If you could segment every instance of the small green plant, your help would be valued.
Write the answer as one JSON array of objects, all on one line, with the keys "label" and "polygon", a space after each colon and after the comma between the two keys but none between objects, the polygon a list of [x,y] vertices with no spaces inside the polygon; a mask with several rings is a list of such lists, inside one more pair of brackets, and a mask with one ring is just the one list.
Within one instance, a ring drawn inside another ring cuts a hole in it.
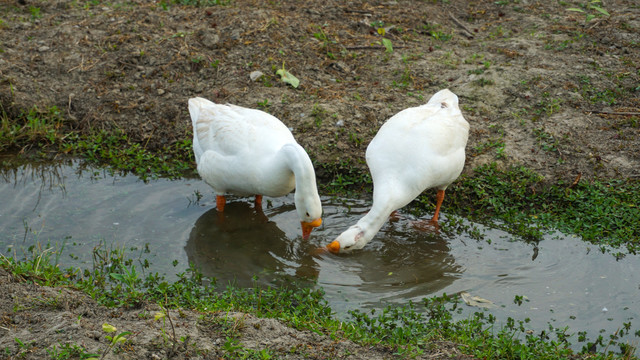
[{"label": "small green plant", "polygon": [[326,56],[332,59],[335,59],[334,51],[332,48],[333,45],[337,44],[337,41],[333,40],[325,31],[323,26],[317,26],[318,31],[313,33],[313,37],[318,40],[322,43],[321,48],[324,49]]},{"label": "small green plant", "polygon": [[602,0],[593,0],[584,4],[580,4],[581,8],[566,8],[567,11],[579,12],[585,14],[585,22],[589,22],[597,16],[611,16],[602,6]]},{"label": "small green plant", "polygon": [[396,87],[405,89],[412,85],[414,81],[414,79],[413,75],[409,66],[405,66],[405,68],[402,74],[399,82],[398,82],[394,80],[392,84],[392,85]]},{"label": "small green plant", "polygon": [[541,100],[537,102],[534,111],[534,121],[546,116],[548,117],[557,112],[560,108],[562,104],[562,100],[559,98],[552,98],[548,92],[543,92]]},{"label": "small green plant", "polygon": [[265,100],[257,102],[257,106],[265,111],[269,110],[268,109],[271,105],[268,99],[265,99]]},{"label": "small green plant", "polygon": [[515,295],[514,299],[514,303],[520,306],[524,302],[528,302],[529,300],[526,296],[522,295]]},{"label": "small green plant", "polygon": [[481,54],[475,53],[468,58],[464,60],[464,63],[467,64],[474,64],[483,59],[485,55]]},{"label": "small green plant", "polygon": [[502,27],[502,26],[499,25],[496,27],[489,33],[488,38],[491,39],[496,39],[500,38],[507,37],[509,36],[510,32],[509,30]]},{"label": "small green plant", "polygon": [[542,128],[535,128],[534,131],[537,141],[539,145],[544,151],[551,152],[558,152],[558,142],[555,137],[546,131]]},{"label": "small green plant", "polygon": [[490,149],[496,149],[496,158],[502,158],[506,157],[505,152],[504,154],[505,144],[501,137],[498,138],[492,138],[473,147],[477,155],[478,154],[482,154],[486,152]]},{"label": "small green plant", "polygon": [[84,360],[97,359],[101,355],[93,353],[88,353],[86,349],[82,346],[76,345],[77,344],[63,343],[65,344],[54,345],[49,349],[47,351],[52,360],[58,360],[77,359]]},{"label": "small green plant", "polygon": [[603,88],[597,87],[593,85],[590,78],[583,75],[584,76],[579,76],[580,92],[583,98],[589,101],[594,104],[605,103],[609,105],[613,105],[617,103],[619,97],[622,97],[625,91],[619,87],[607,88]]},{"label": "small green plant", "polygon": [[[162,325],[161,329],[163,338],[166,343],[171,339],[172,349],[172,353],[174,352],[178,344],[178,340],[175,331],[175,327],[169,311],[163,304],[160,304],[162,311],[160,312],[156,312],[154,316],[154,321],[162,320]],[[165,329],[167,324],[167,319],[171,328],[171,335],[168,335]],[[165,303],[168,296],[165,292]]]},{"label": "small green plant", "polygon": [[314,123],[317,128],[321,127],[323,120],[327,115],[326,110],[317,103],[314,103],[311,113],[311,117],[314,118]]},{"label": "small green plant", "polygon": [[329,40],[328,37],[322,28],[322,27],[319,26],[318,29],[319,31],[314,33],[313,35],[316,39],[321,41],[326,44]]},{"label": "small green plant", "polygon": [[477,69],[468,70],[468,73],[471,74],[482,74],[491,67],[491,62],[489,61],[483,61],[482,63],[482,67],[476,68]]},{"label": "small green plant", "polygon": [[32,20],[40,19],[42,16],[40,12],[42,10],[38,7],[30,6],[29,9],[29,11],[31,15]]},{"label": "small green plant", "polygon": [[115,270],[118,272],[113,272],[109,273],[110,277],[126,285],[129,291],[136,290],[137,284],[140,280],[134,266],[130,267],[121,267],[120,270]]},{"label": "small green plant", "polygon": [[232,357],[238,357],[240,352],[242,348],[242,346],[237,339],[231,337],[227,337],[225,343],[223,344],[223,348],[227,355],[231,356]]},{"label": "small green plant", "polygon": [[[102,131],[82,136],[75,134],[67,136],[59,145],[60,152],[84,158],[89,163],[107,165],[111,171],[129,172],[135,174],[144,180],[161,176],[173,178],[182,177],[194,171],[194,163],[192,156],[192,140],[188,138],[165,147],[157,155],[146,149],[144,144],[135,142],[122,132],[118,130],[110,132]],[[183,161],[188,158],[192,161]]]},{"label": "small green plant", "polygon": [[446,42],[452,39],[453,35],[445,32],[440,29],[440,25],[436,25],[426,24],[427,25],[423,25],[423,30],[425,31],[434,39],[441,42]]},{"label": "small green plant", "polygon": [[350,134],[349,132],[349,139],[356,147],[360,147],[361,146],[363,141],[361,137],[357,134],[355,132],[351,132]]},{"label": "small green plant", "polygon": [[[114,333],[114,336],[108,335],[105,336],[109,343],[108,347],[104,350],[100,359],[104,359],[111,350],[117,345],[122,342],[128,341],[126,337],[132,333],[128,331],[121,332],[116,335],[117,328],[114,326],[107,323],[103,323],[102,328],[103,332],[108,333],[106,334]],[[94,360],[93,358],[86,360]]]},{"label": "small green plant", "polygon": [[477,79],[472,81],[473,84],[477,86],[481,87],[493,85],[496,83],[493,80],[484,78],[479,78]]},{"label": "small green plant", "polygon": [[171,1],[177,4],[199,7],[203,7],[219,5],[224,5],[228,4],[231,0],[173,0]]},{"label": "small green plant", "polygon": [[[370,26],[374,28],[379,32],[377,33],[381,33],[381,35],[383,35],[385,34],[380,32],[383,31],[384,31],[384,27],[385,25],[383,21],[379,20],[375,20],[370,23]],[[383,30],[380,30],[381,29]]]},{"label": "small green plant", "polygon": [[457,69],[458,65],[459,65],[460,61],[457,57],[454,56],[453,52],[449,51],[446,51],[438,60],[452,69]]},{"label": "small green plant", "polygon": [[199,203],[203,196],[201,192],[200,191],[196,189],[194,191],[192,196],[187,198],[190,206],[195,204],[199,204]]},{"label": "small green plant", "polygon": [[35,342],[34,341],[30,342],[25,342],[20,339],[16,337],[17,338],[14,338],[15,343],[16,343],[21,351],[27,351],[31,348],[35,346]]}]

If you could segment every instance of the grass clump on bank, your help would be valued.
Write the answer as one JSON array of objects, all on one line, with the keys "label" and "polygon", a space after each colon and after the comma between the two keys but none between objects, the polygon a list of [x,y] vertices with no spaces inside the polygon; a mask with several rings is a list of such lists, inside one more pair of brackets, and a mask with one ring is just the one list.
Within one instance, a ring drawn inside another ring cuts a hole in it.
[{"label": "grass clump on bank", "polygon": [[38,148],[42,148],[55,143],[64,139],[63,128],[64,120],[61,111],[55,106],[42,110],[35,106],[28,110],[23,110],[16,118],[12,118],[5,112],[4,107],[0,103],[0,151],[6,151],[17,148],[24,151],[34,147]]},{"label": "grass clump on bank", "polygon": [[160,177],[176,178],[188,176],[193,176],[195,161],[191,155],[192,141],[188,139],[163,147],[159,152],[152,152],[139,143],[131,141],[126,134],[118,130],[112,133],[104,131],[96,132],[88,136],[71,135],[60,146],[60,151],[80,157],[93,164],[106,166],[115,171],[125,172],[134,174],[144,180]]},{"label": "grass clump on bank", "polygon": [[565,233],[575,234],[592,243],[617,248],[624,247],[629,253],[636,254],[640,249],[640,210],[640,182],[631,180],[591,181],[576,181],[572,183],[559,182],[550,185],[544,184],[542,177],[523,167],[512,167],[506,170],[499,170],[494,163],[474,169],[474,174],[463,178],[451,187],[448,207],[453,206],[461,215],[482,221],[497,219],[503,222],[500,226],[528,240],[540,240],[545,229],[557,229]]},{"label": "grass clump on bank", "polygon": [[[380,347],[397,356],[412,358],[426,353],[446,343],[469,355],[486,359],[556,359],[561,358],[582,359],[633,359],[634,348],[625,343],[618,342],[615,334],[606,341],[602,334],[593,343],[579,337],[578,342],[586,342],[581,352],[572,351],[570,341],[574,336],[567,333],[568,329],[556,329],[550,326],[548,333],[535,334],[527,330],[528,319],[517,321],[510,318],[505,326],[499,327],[494,317],[478,312],[462,320],[454,320],[455,315],[463,311],[456,298],[443,297],[425,298],[420,302],[401,307],[389,307],[378,313],[350,311],[350,319],[343,321],[335,319],[321,291],[295,285],[288,288],[255,287],[247,289],[231,288],[220,290],[215,285],[205,286],[203,276],[194,268],[180,274],[175,282],[169,282],[157,274],[149,274],[142,277],[131,260],[127,259],[122,251],[97,248],[92,269],[72,268],[64,270],[53,264],[54,252],[34,249],[24,260],[0,256],[0,266],[12,274],[13,279],[28,283],[77,289],[91,296],[97,303],[114,309],[139,308],[146,303],[156,303],[162,310],[155,317],[162,320],[169,309],[188,309],[200,312],[202,323],[212,322],[219,335],[227,340],[220,346],[225,358],[267,358],[288,355],[304,355],[304,349],[249,349],[242,345],[241,327],[226,318],[214,317],[217,313],[244,312],[260,317],[275,318],[296,329],[307,330],[330,337],[334,341],[350,340],[361,345]],[[174,338],[164,344],[174,351],[181,351],[177,343],[188,340]],[[112,344],[104,342],[104,349],[116,351],[125,344]],[[13,312],[17,313],[29,309],[17,300]],[[136,349],[136,338],[127,341],[126,347]],[[157,336],[167,336],[173,326],[170,322],[166,327],[166,333]],[[604,352],[595,354],[588,352],[597,348]]]},{"label": "grass clump on bank", "polygon": [[36,153],[37,157],[51,158],[50,154],[65,154],[83,159],[92,164],[106,166],[112,171],[132,173],[144,180],[160,177],[176,178],[194,175],[194,161],[192,153],[192,141],[188,138],[154,151],[147,149],[145,145],[131,140],[125,133],[118,129],[110,131],[102,130],[95,130],[88,134],[79,134],[66,128],[65,120],[58,108],[54,106],[44,110],[34,107],[27,111],[23,111],[15,118],[10,118],[4,110],[0,107],[0,152],[18,152],[24,154]]}]

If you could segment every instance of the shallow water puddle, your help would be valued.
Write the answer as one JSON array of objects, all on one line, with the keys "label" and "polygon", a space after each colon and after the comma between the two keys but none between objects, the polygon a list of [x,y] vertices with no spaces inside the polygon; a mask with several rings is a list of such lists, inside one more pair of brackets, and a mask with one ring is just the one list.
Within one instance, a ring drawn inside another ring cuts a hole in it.
[{"label": "shallow water puddle", "polygon": [[[325,224],[313,232],[310,241],[302,241],[292,195],[279,199],[265,198],[262,211],[255,208],[249,199],[236,199],[227,204],[224,214],[218,214],[210,188],[200,180],[159,180],[145,183],[132,176],[111,176],[101,170],[63,165],[42,167],[26,165],[14,170],[3,170],[0,186],[0,252],[22,256],[27,248],[36,243],[64,249],[59,261],[62,266],[91,266],[93,248],[99,245],[124,248],[130,257],[149,260],[151,267],[148,271],[166,274],[170,278],[192,262],[207,276],[216,278],[218,286],[233,284],[250,287],[255,281],[265,284],[280,284],[309,278],[325,290],[327,300],[340,317],[345,317],[348,310],[382,308],[390,304],[407,304],[409,300],[416,302],[427,296],[465,292],[491,301],[496,305],[487,310],[503,324],[509,316],[517,320],[532,319],[526,326],[537,333],[552,325],[557,328],[570,327],[569,332],[587,331],[589,340],[595,340],[602,328],[610,335],[627,322],[632,322],[632,334],[640,327],[640,257],[629,255],[619,260],[573,237],[557,234],[548,236],[536,245],[515,239],[507,233],[475,224],[485,235],[485,240],[474,240],[467,234],[453,235],[426,233],[413,229],[410,215],[386,224],[378,235],[362,250],[347,255],[317,254],[315,250],[327,244],[367,211],[368,201],[323,199]],[[521,305],[514,303],[515,296],[525,297]],[[480,310],[465,305],[469,313]]]}]

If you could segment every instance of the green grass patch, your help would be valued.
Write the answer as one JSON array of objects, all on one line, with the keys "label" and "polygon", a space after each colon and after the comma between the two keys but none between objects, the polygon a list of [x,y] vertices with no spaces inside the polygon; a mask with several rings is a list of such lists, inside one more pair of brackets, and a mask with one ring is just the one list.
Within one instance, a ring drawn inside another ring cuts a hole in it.
[{"label": "green grass patch", "polygon": [[192,142],[190,138],[151,151],[147,149],[145,144],[131,140],[125,133],[118,129],[110,131],[101,130],[85,134],[80,134],[70,131],[60,110],[54,106],[44,110],[35,107],[21,111],[16,117],[11,117],[0,106],[0,152],[36,153],[36,157],[48,157],[47,153],[64,154],[81,158],[93,164],[107,166],[110,170],[135,174],[143,180],[160,177],[176,178],[194,175],[195,162],[192,152]]},{"label": "green grass patch", "polygon": [[153,152],[145,148],[143,144],[130,140],[127,135],[118,130],[113,132],[99,131],[87,136],[71,135],[59,145],[60,151],[80,157],[93,164],[108,166],[111,170],[130,173],[134,174],[144,180],[152,178],[163,177],[175,178],[194,175],[195,160],[192,154],[192,142],[190,138],[162,148],[161,150]]},{"label": "green grass patch", "polygon": [[340,160],[331,163],[315,164],[315,168],[320,170],[318,173],[322,172],[327,181],[319,183],[320,190],[325,193],[332,195],[339,195],[354,196],[363,192],[371,192],[372,188],[372,181],[371,176],[368,170],[363,170],[359,168],[351,161],[344,160]]},{"label": "green grass patch", "polygon": [[[541,240],[542,229],[557,229],[565,233],[575,234],[592,243],[600,245],[608,245],[616,248],[623,247],[635,255],[640,249],[640,207],[640,182],[631,180],[591,181],[580,181],[574,184],[560,181],[554,184],[546,184],[541,176],[523,167],[513,167],[500,171],[495,164],[475,168],[473,176],[464,176],[448,190],[447,209],[453,209],[463,216],[482,221],[500,221],[498,226],[530,240]],[[420,198],[423,203],[428,205],[433,201],[424,195]]]},{"label": "green grass patch", "polygon": [[0,104],[0,151],[7,151],[20,148],[25,149],[29,149],[34,147],[41,148],[52,144],[64,137],[63,128],[64,120],[60,110],[55,106],[42,110],[35,106],[28,110],[22,110],[15,119],[10,117]]}]

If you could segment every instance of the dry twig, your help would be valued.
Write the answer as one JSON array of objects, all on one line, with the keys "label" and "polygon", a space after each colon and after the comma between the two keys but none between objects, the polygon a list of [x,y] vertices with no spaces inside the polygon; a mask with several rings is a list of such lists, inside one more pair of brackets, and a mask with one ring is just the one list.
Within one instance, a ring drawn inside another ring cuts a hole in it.
[{"label": "dry twig", "polygon": [[589,110],[588,113],[599,114],[614,115],[631,116],[640,115],[640,112],[621,112],[609,111],[605,111]]},{"label": "dry twig", "polygon": [[463,30],[463,34],[469,39],[475,38],[472,32],[461,22],[456,18],[454,17],[452,13],[449,12],[449,16],[453,22],[457,25]]}]

